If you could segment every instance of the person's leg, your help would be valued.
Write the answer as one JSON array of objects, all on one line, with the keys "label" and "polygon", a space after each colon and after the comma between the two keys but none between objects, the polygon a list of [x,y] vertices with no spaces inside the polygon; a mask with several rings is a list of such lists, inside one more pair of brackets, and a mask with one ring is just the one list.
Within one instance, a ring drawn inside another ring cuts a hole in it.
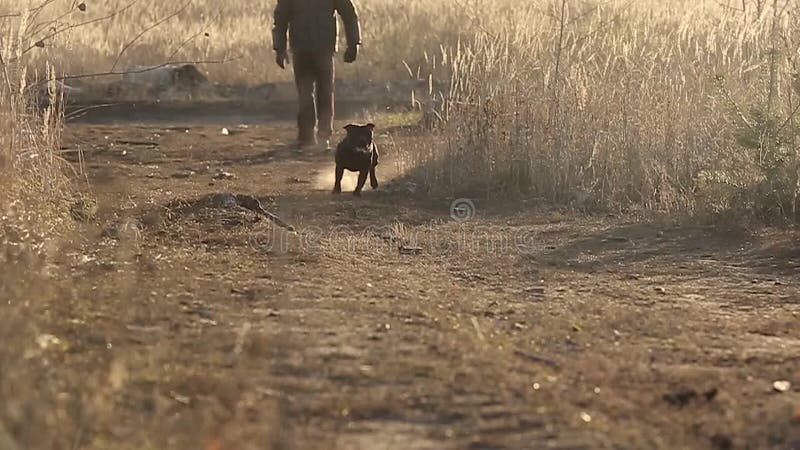
[{"label": "person's leg", "polygon": [[314,132],[316,117],[314,94],[315,70],[315,63],[313,55],[303,52],[293,52],[293,62],[295,79],[298,97],[298,114],[297,118],[298,130],[298,140],[301,145],[310,144],[314,144]]},{"label": "person's leg", "polygon": [[333,55],[329,53],[317,55],[316,86],[316,103],[318,119],[318,136],[321,141],[329,140],[333,131],[334,105],[334,80],[335,72]]}]

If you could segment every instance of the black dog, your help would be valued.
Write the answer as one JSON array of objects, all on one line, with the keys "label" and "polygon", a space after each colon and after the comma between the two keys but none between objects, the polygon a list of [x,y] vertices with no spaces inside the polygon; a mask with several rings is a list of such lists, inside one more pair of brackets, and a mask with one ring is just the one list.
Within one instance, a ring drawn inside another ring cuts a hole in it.
[{"label": "black dog", "polygon": [[370,177],[370,184],[373,189],[378,188],[378,181],[376,175],[376,167],[378,163],[378,151],[374,139],[374,124],[370,123],[365,125],[359,125],[349,124],[343,128],[348,132],[344,139],[338,144],[335,155],[336,164],[334,194],[341,193],[341,181],[345,170],[359,172],[358,183],[353,194],[359,196],[368,176]]}]

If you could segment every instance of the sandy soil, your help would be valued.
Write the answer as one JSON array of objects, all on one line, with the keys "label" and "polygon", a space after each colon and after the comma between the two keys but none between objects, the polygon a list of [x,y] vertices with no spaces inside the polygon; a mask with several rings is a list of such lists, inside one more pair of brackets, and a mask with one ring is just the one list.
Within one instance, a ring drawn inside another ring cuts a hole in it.
[{"label": "sandy soil", "polygon": [[[274,122],[240,128],[222,118],[215,124],[72,124],[66,130],[65,156],[78,164],[78,151],[99,207],[97,218],[79,225],[80,236],[58,262],[68,294],[51,304],[40,328],[69,344],[48,353],[48,369],[60,382],[54,393],[82,401],[80,426],[68,428],[77,449],[379,449],[800,448],[800,253],[791,234],[637,222],[618,217],[563,214],[532,204],[475,201],[476,217],[462,222],[451,219],[451,199],[431,198],[412,189],[392,160],[397,148],[414,144],[418,132],[410,128],[382,129],[384,160],[378,171],[383,186],[360,197],[330,195],[333,171],[330,152],[292,150],[292,123]],[[210,204],[203,197],[216,192],[251,194],[301,233],[291,233],[247,210]],[[788,392],[777,392],[775,381],[790,381]],[[36,432],[27,437],[35,449]]]}]

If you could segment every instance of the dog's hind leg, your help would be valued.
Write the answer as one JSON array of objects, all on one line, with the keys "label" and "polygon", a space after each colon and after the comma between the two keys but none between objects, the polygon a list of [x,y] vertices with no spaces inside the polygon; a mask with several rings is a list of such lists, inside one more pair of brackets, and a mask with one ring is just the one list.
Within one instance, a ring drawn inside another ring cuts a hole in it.
[{"label": "dog's hind leg", "polygon": [[337,165],[335,171],[335,184],[332,193],[334,194],[338,194],[342,192],[341,183],[344,172],[344,168],[341,166]]},{"label": "dog's hind leg", "polygon": [[352,193],[356,196],[360,196],[362,190],[364,185],[365,185],[368,174],[368,170],[363,170],[359,172],[358,181],[355,191]]},{"label": "dog's hind leg", "polygon": [[378,164],[378,153],[377,146],[374,146],[372,156],[370,169],[369,173],[370,179],[370,184],[372,189],[376,189],[379,185],[376,174],[376,167]]},{"label": "dog's hind leg", "polygon": [[372,189],[377,189],[379,185],[376,174],[376,166],[373,164],[370,169],[369,173],[370,181],[370,185]]}]

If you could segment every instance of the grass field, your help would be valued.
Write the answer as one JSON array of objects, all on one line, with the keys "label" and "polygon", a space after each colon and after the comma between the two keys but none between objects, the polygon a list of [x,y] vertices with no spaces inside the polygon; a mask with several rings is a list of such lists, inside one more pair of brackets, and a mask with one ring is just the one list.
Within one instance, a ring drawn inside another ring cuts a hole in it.
[{"label": "grass field", "polygon": [[[798,162],[795,139],[797,106],[794,78],[798,47],[796,6],[790,2],[694,2],[604,1],[531,2],[455,0],[393,2],[377,0],[359,4],[364,31],[362,59],[355,65],[339,65],[341,78],[369,80],[435,77],[452,83],[452,89],[426,109],[447,120],[444,136],[447,143],[407,156],[430,188],[438,192],[473,194],[514,193],[583,208],[633,208],[663,212],[701,214],[745,210],[763,220],[796,219]],[[116,72],[129,66],[177,61],[227,61],[202,65],[214,82],[255,84],[289,77],[272,63],[270,32],[272,4],[243,0],[221,9],[216,2],[198,0],[176,5],[145,0],[87,3],[83,12],[72,1],[54,0],[32,14],[2,19],[8,36],[24,22],[24,47],[31,70],[44,68],[46,60],[66,74]],[[19,12],[18,2],[0,2],[1,12]]]}]

